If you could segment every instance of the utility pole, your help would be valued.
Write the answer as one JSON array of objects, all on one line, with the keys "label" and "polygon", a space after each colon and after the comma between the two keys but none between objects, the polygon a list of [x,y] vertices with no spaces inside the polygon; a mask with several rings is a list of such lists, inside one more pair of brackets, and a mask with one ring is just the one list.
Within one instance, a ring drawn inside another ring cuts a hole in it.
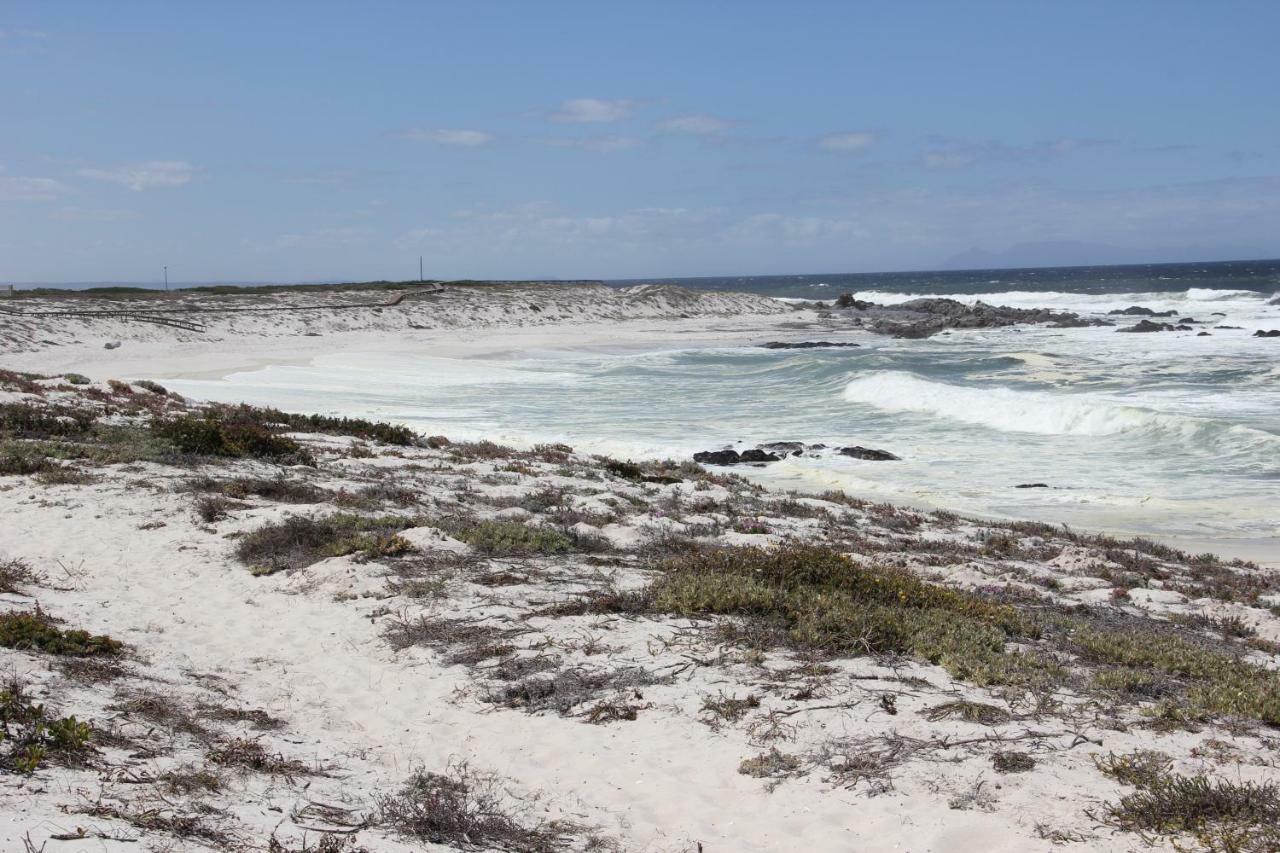
[{"label": "utility pole", "polygon": [[423,281],[423,256],[420,255],[419,262],[419,268],[420,266],[419,275],[419,282],[422,283]]},{"label": "utility pole", "polygon": [[167,293],[169,290],[169,284],[167,272],[167,265],[164,266],[164,279],[165,289]]}]

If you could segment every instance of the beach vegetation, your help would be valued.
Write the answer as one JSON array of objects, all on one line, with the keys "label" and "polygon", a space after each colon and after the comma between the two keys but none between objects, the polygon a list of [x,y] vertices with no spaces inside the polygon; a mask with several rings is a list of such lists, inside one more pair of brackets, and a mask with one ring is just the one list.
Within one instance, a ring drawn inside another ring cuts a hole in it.
[{"label": "beach vegetation", "polygon": [[1280,787],[1273,781],[1258,782],[1215,779],[1202,774],[1188,775],[1172,772],[1165,762],[1148,766],[1144,757],[1138,760],[1142,772],[1109,775],[1137,790],[1104,807],[1103,819],[1116,828],[1145,835],[1190,838],[1206,850],[1242,853],[1273,851],[1280,847]]},{"label": "beach vegetation", "polygon": [[66,373],[62,378],[68,383],[72,385],[87,385],[91,384],[91,380],[87,377],[81,374],[75,373]]},{"label": "beach vegetation", "polygon": [[138,380],[132,384],[154,394],[163,396],[169,393],[165,387],[156,382],[149,380]]},{"label": "beach vegetation", "polygon": [[41,579],[40,575],[24,560],[13,558],[0,561],[0,593],[19,594],[29,585],[39,583]]},{"label": "beach vegetation", "polygon": [[40,384],[39,380],[47,379],[48,377],[33,373],[16,371],[5,369],[0,369],[0,389],[21,393],[43,396],[45,390],[44,386]]},{"label": "beach vegetation", "polygon": [[1037,762],[1032,756],[1025,752],[1019,751],[998,751],[992,755],[992,766],[995,771],[1001,773],[1014,773],[1027,772],[1034,769]]},{"label": "beach vegetation", "polygon": [[420,525],[421,519],[393,516],[369,517],[347,514],[337,514],[318,518],[291,516],[277,522],[268,523],[245,535],[236,546],[236,557],[251,568],[254,574],[264,575],[286,570],[300,569],[326,558],[357,554],[365,558],[377,558],[401,555],[413,549],[408,541],[398,535],[401,530]]},{"label": "beach vegetation", "polygon": [[695,549],[668,559],[659,565],[659,577],[650,589],[654,608],[683,615],[718,614],[771,622],[783,628],[792,646],[836,655],[873,653],[914,655],[943,666],[955,676],[989,684],[1024,683],[1045,666],[1028,655],[1004,651],[1008,637],[1032,637],[1037,632],[1033,622],[1008,605],[994,603],[974,594],[927,583],[900,568],[861,564],[826,546],[787,544],[776,549],[744,548]]},{"label": "beach vegetation", "polygon": [[29,775],[50,762],[68,764],[81,763],[89,752],[93,733],[92,727],[73,716],[57,717],[49,714],[44,705],[33,701],[27,693],[25,684],[15,678],[0,688],[0,769]]},{"label": "beach vegetation", "polygon": [[237,500],[258,497],[275,502],[293,504],[312,504],[321,503],[334,498],[333,493],[303,481],[277,476],[272,478],[240,477],[228,480],[220,480],[210,477],[199,477],[186,482],[185,488],[195,491],[216,493]]},{"label": "beach vegetation", "polygon": [[568,848],[570,837],[580,828],[564,822],[545,822],[532,817],[528,808],[514,805],[507,792],[510,783],[495,774],[476,771],[464,763],[452,763],[441,773],[418,769],[411,774],[397,793],[380,798],[377,803],[379,823],[418,841],[460,849],[488,849],[518,851],[522,853],[554,853]]},{"label": "beach vegetation", "polygon": [[443,529],[455,538],[466,543],[480,553],[493,556],[548,554],[564,553],[574,549],[574,540],[569,536],[554,529],[526,524],[516,521],[481,520],[473,521],[448,522],[441,525]]},{"label": "beach vegetation", "polygon": [[44,611],[37,609],[30,611],[12,611],[0,615],[0,646],[23,651],[31,651],[60,656],[116,656],[123,650],[123,643],[104,635],[93,635],[80,629],[60,629]]},{"label": "beach vegetation", "polygon": [[222,420],[208,413],[204,416],[186,415],[152,421],[151,430],[154,435],[172,444],[179,452],[198,456],[249,457],[284,464],[315,465],[314,457],[293,439],[272,432],[261,424],[250,421],[232,421]]}]

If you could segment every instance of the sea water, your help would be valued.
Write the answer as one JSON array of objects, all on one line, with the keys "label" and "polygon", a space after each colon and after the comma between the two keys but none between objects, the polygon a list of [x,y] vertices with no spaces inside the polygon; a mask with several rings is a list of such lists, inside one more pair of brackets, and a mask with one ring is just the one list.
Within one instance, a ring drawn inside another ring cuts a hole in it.
[{"label": "sea water", "polygon": [[[994,517],[1034,519],[1124,534],[1147,535],[1280,562],[1280,340],[1252,337],[1257,329],[1280,328],[1280,305],[1268,304],[1280,286],[1280,262],[865,276],[800,276],[675,281],[685,286],[746,290],[793,299],[831,299],[841,291],[886,304],[926,295],[1020,307],[1045,307],[1097,317],[1135,304],[1203,321],[1194,332],[1121,334],[1111,327],[1060,329],[1027,326],[953,332],[922,340],[900,340],[857,333],[821,333],[823,339],[857,340],[859,349],[764,350],[754,346],[680,348],[663,346],[521,352],[466,360],[383,353],[333,353],[304,366],[271,366],[210,381],[178,381],[169,385],[190,396],[393,420],[455,439],[482,438],[525,444],[552,440],[619,457],[688,459],[696,451],[779,440],[875,447],[893,452],[901,461],[875,462],[830,455],[786,459],[748,473],[772,486],[810,491],[838,488],[859,496]],[[1109,317],[1127,326],[1139,318]]]}]

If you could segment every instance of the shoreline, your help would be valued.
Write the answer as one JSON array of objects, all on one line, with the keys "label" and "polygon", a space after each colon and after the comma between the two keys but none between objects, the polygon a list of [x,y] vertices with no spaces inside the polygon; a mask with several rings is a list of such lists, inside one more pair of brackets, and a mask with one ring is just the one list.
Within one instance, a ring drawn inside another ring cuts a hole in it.
[{"label": "shoreline", "polygon": [[[338,352],[412,355],[452,359],[483,359],[538,350],[617,353],[666,347],[751,346],[770,340],[806,340],[817,335],[864,343],[873,336],[861,329],[834,330],[811,310],[794,310],[783,313],[743,316],[651,317],[524,324],[529,318],[526,314],[512,320],[518,325],[444,326],[433,329],[333,329],[311,335],[254,336],[247,352],[248,336],[238,334],[226,340],[126,340],[119,349],[102,350],[102,336],[77,344],[52,347],[35,352],[0,354],[4,366],[39,373],[80,373],[95,379],[218,380],[235,373],[276,366],[307,366],[316,358]],[[1184,550],[1211,552],[1280,569],[1274,539],[1263,537],[1215,537],[1147,532],[1143,527],[1107,522],[1103,511],[1083,521],[1080,526],[1124,536],[1142,535]],[[899,496],[885,497],[901,505],[934,510],[956,509],[956,502]],[[812,495],[830,487],[817,476],[812,484],[801,480],[784,485]],[[739,472],[765,486],[779,482],[767,469],[746,469]],[[1017,514],[969,511],[973,515],[1006,522],[1023,517]],[[598,436],[599,442],[609,442],[610,436]],[[521,443],[514,435],[505,440]]]},{"label": "shoreline", "polygon": [[[1107,769],[1106,757],[1159,748],[1182,774],[1265,781],[1271,771],[1272,665],[1280,655],[1280,589],[1270,572],[1032,523],[997,523],[881,505],[833,491],[811,498],[763,489],[742,478],[688,464],[631,463],[548,444],[532,450],[419,438],[376,423],[300,417],[281,424],[193,404],[144,383],[79,384],[0,373],[14,457],[34,467],[0,479],[0,562],[12,591],[0,596],[0,619],[22,617],[115,639],[118,650],[69,660],[44,647],[0,647],[0,663],[54,714],[90,722],[87,747],[59,746],[33,774],[0,774],[0,838],[10,847],[60,836],[103,839],[104,849],[181,839],[189,850],[308,849],[318,833],[355,834],[370,851],[421,850],[386,802],[397,803],[414,779],[452,791],[499,792],[487,807],[536,839],[556,819],[575,840],[545,849],[647,851],[895,850],[904,824],[922,849],[1055,850],[1050,834],[1117,851],[1149,849],[1146,838],[1100,826],[1093,816],[1133,790]],[[769,620],[810,618],[767,595],[761,621],[733,601],[794,561],[816,566],[799,601],[853,609],[814,634]],[[1236,707],[1216,680],[1197,693],[1174,663],[1143,658],[1157,648],[1189,649],[1248,682],[1259,704]],[[881,633],[826,632],[882,617]],[[1199,716],[1183,719],[1157,699],[1167,693]],[[702,572],[724,573],[725,586],[697,587]],[[849,587],[884,600],[865,612]],[[847,579],[828,589],[824,572]]]}]

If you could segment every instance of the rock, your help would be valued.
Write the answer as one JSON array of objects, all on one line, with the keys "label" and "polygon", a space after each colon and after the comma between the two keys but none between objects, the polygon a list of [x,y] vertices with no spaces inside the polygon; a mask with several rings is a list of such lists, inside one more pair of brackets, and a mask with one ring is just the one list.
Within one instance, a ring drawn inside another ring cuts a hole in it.
[{"label": "rock", "polygon": [[1268,338],[1280,338],[1280,330],[1274,329],[1269,330],[1256,330],[1253,337]]},{"label": "rock", "polygon": [[1191,327],[1183,325],[1175,325],[1167,323],[1156,323],[1145,319],[1140,321],[1135,326],[1125,327],[1115,330],[1119,332],[1141,333],[1169,331],[1192,331]]},{"label": "rock", "polygon": [[1181,324],[1198,324],[1202,322],[1194,318],[1188,317],[1183,317],[1185,318],[1180,318],[1177,322]]},{"label": "rock", "polygon": [[887,451],[857,446],[841,447],[838,452],[841,455],[871,461],[886,461],[899,460],[899,457]]},{"label": "rock", "polygon": [[782,342],[772,341],[760,345],[761,348],[779,350],[825,348],[833,348],[860,347],[861,345],[856,343],[842,342],[819,341],[805,342]]},{"label": "rock", "polygon": [[1039,482],[1035,483],[1026,483],[1018,484],[1014,487],[1020,489],[1043,488],[1049,488],[1048,484]]},{"label": "rock", "polygon": [[849,293],[839,295],[835,302],[835,307],[843,309],[852,308],[858,310],[863,311],[876,307],[876,303],[856,299]]},{"label": "rock", "polygon": [[1197,334],[1197,336],[1210,336],[1212,335],[1208,332],[1206,331],[1202,331]]},{"label": "rock", "polygon": [[450,440],[446,437],[442,435],[435,435],[427,438],[427,447],[433,449],[438,449],[446,447],[451,444]]},{"label": "rock", "polygon": [[782,458],[772,453],[757,448],[743,451],[740,455],[740,461],[744,463],[764,463],[778,461]]},{"label": "rock", "polygon": [[1244,328],[1237,326],[1220,325],[1215,327],[1215,329],[1224,330],[1241,330]]},{"label": "rock", "polygon": [[1157,317],[1166,317],[1175,316],[1177,312],[1173,310],[1161,312],[1157,312],[1152,309],[1140,306],[1131,306],[1125,309],[1120,309],[1109,311],[1107,315],[1121,315],[1134,316]]},{"label": "rock", "polygon": [[800,456],[805,451],[806,447],[802,442],[786,441],[781,441],[777,442],[772,442],[759,445],[760,449],[783,455]]},{"label": "rock", "polygon": [[742,460],[740,454],[733,450],[708,451],[695,453],[693,458],[695,462],[714,465],[731,465],[739,463]]},{"label": "rock", "polygon": [[1273,306],[1280,305],[1280,295],[1277,295],[1269,301],[1268,304]]},{"label": "rock", "polygon": [[121,342],[117,341],[107,342],[104,345],[104,349],[111,350],[117,349],[121,346]]}]

